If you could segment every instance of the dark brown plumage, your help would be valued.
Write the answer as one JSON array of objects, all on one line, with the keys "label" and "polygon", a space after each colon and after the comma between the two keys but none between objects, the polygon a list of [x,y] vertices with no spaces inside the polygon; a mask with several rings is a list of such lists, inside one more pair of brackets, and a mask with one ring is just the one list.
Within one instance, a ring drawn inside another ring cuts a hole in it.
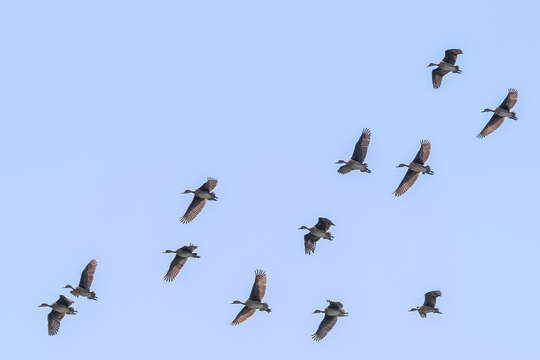
[{"label": "dark brown plumage", "polygon": [[57,334],[59,330],[61,321],[66,313],[72,315],[76,314],[78,312],[71,306],[74,302],[63,295],[60,295],[58,300],[51,304],[42,303],[39,307],[49,307],[52,309],[49,313],[47,317],[48,321],[48,335],[52,336]]},{"label": "dark brown plumage", "polygon": [[517,120],[516,114],[510,111],[517,101],[518,95],[518,90],[511,88],[503,101],[495,110],[486,109],[482,112],[486,112],[490,111],[493,112],[492,117],[482,130],[477,136],[479,138],[483,138],[490,134],[494,131],[502,124],[504,120],[504,116],[499,115],[498,113],[507,112],[511,115],[510,118]]},{"label": "dark brown plumage", "polygon": [[65,315],[64,313],[56,312],[58,311],[51,310],[48,315],[47,317],[48,321],[48,336],[52,336],[57,334],[59,330],[61,321]]},{"label": "dark brown plumage", "polygon": [[74,288],[70,285],[66,285],[65,288],[69,288],[73,289],[69,292],[74,296],[77,297],[81,296],[89,298],[87,299],[97,300],[97,296],[96,296],[95,292],[91,291],[90,290],[94,277],[95,271],[97,267],[97,261],[93,258],[82,271],[80,281],[78,287]]},{"label": "dark brown plumage", "polygon": [[173,281],[186,262],[189,257],[200,258],[197,253],[192,252],[199,247],[190,243],[188,246],[184,246],[180,248],[175,251],[169,250],[165,250],[164,253],[175,253],[176,255],[171,262],[168,270],[164,277],[165,281],[169,282]]},{"label": "dark brown plumage", "polygon": [[425,299],[423,305],[412,308],[408,311],[417,311],[422,318],[426,318],[428,313],[433,313],[442,314],[436,306],[436,301],[437,297],[441,296],[441,291],[437,290],[433,291],[430,291],[424,294]]},{"label": "dark brown plumage", "polygon": [[321,237],[323,237],[329,240],[333,240],[333,236],[328,231],[331,225],[335,225],[332,221],[328,219],[323,217],[319,217],[316,225],[310,228],[303,226],[299,228],[309,230],[310,232],[304,235],[304,241],[305,253],[309,255],[314,253],[315,249],[316,243]]},{"label": "dark brown plumage", "polygon": [[441,296],[441,291],[437,290],[436,291],[432,291],[425,293],[425,297],[424,306],[428,306],[432,308],[435,308],[436,302],[437,297]]},{"label": "dark brown plumage", "polygon": [[183,193],[193,193],[194,195],[193,199],[188,208],[183,216],[180,220],[181,223],[188,223],[192,221],[200,212],[204,206],[207,200],[215,201],[219,198],[212,192],[216,186],[218,181],[212,178],[208,178],[204,184],[194,191],[190,190],[187,190]]},{"label": "dark brown plumage", "polygon": [[269,308],[267,303],[263,303],[262,300],[264,296],[266,291],[266,287],[267,277],[264,271],[259,269],[255,271],[255,278],[249,298],[244,302],[239,301],[237,300],[233,301],[233,304],[243,304],[244,306],[240,311],[232,322],[232,325],[237,325],[241,323],[247,319],[254,314],[254,312],[258,309],[261,311],[271,312],[270,308]]},{"label": "dark brown plumage", "polygon": [[313,341],[319,341],[323,339],[334,326],[337,322],[337,318],[340,317],[346,316],[349,314],[343,310],[343,305],[341,302],[326,300],[330,304],[323,310],[315,310],[314,313],[326,313],[318,328],[316,332],[312,336]]},{"label": "dark brown plumage", "polygon": [[355,146],[353,153],[351,157],[348,161],[340,160],[336,163],[339,164],[343,163],[344,165],[340,167],[337,171],[342,174],[345,174],[353,170],[359,170],[362,172],[372,173],[368,168],[368,165],[364,163],[370,141],[371,136],[371,132],[369,129],[365,128]]},{"label": "dark brown plumage", "polygon": [[[415,164],[419,165],[423,167],[428,158],[430,154],[431,147],[430,142],[426,140],[421,140],[421,146],[413,161],[409,164],[408,169],[404,177],[399,185],[394,192],[394,195],[397,197],[402,195],[414,184],[417,179],[419,175],[420,171],[415,171],[414,166]],[[426,166],[427,173],[431,172],[429,166]],[[401,163],[398,167],[403,166],[408,166]],[[413,169],[410,168],[413,167]]]},{"label": "dark brown plumage", "polygon": [[[442,81],[442,77],[450,72],[451,70],[443,68],[445,63],[451,65],[455,65],[457,58],[458,54],[463,54],[462,50],[458,49],[449,49],[445,51],[445,56],[442,61],[438,64],[431,64],[427,66],[437,66],[437,68],[432,71],[432,80],[433,88],[438,89],[440,86]],[[460,73],[459,67],[456,66],[456,72]]]}]

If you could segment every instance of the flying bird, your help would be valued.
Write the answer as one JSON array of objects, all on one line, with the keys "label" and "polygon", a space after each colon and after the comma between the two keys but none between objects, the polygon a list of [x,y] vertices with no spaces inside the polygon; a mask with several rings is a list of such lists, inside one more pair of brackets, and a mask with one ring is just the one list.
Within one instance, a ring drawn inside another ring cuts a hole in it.
[{"label": "flying bird", "polygon": [[345,164],[340,167],[337,171],[341,174],[345,174],[353,170],[358,170],[362,172],[371,173],[371,170],[368,169],[368,164],[364,163],[371,137],[371,133],[369,129],[365,128],[356,144],[352,155],[350,159],[346,161],[342,160],[337,161],[336,164]]},{"label": "flying bird", "polygon": [[435,89],[439,88],[441,84],[443,76],[450,72],[455,73],[461,73],[461,71],[455,63],[459,54],[463,54],[462,50],[458,49],[449,49],[445,51],[445,57],[438,64],[430,63],[427,67],[436,66],[438,67],[432,71],[432,82]]},{"label": "flying bird", "polygon": [[425,293],[425,300],[423,305],[412,308],[409,310],[410,312],[417,311],[419,311],[418,312],[422,318],[426,318],[428,312],[429,313],[435,313],[442,314],[439,310],[439,309],[435,307],[437,297],[441,296],[441,291],[437,290],[436,291],[432,291]]},{"label": "flying bird", "polygon": [[249,298],[244,302],[237,300],[233,301],[232,304],[240,304],[244,305],[244,306],[232,322],[232,325],[237,325],[241,323],[253,315],[256,310],[269,312],[270,314],[271,310],[266,302],[262,302],[262,298],[264,297],[266,289],[266,279],[267,281],[266,273],[262,270],[255,270],[255,279]]},{"label": "flying bird", "polygon": [[49,313],[47,318],[48,320],[48,335],[52,336],[57,334],[59,330],[60,326],[60,322],[65,314],[73,315],[78,312],[72,307],[73,301],[69,299],[63,295],[60,295],[58,300],[51,304],[42,303],[39,307],[49,307],[52,309]]},{"label": "flying bird", "polygon": [[476,136],[479,138],[483,138],[490,134],[498,128],[503,122],[505,117],[507,117],[514,120],[518,119],[515,112],[511,112],[510,109],[516,104],[518,96],[518,92],[516,89],[510,88],[506,97],[500,105],[494,110],[487,108],[481,112],[492,112],[494,113],[489,121],[479,134]]},{"label": "flying bird", "polygon": [[213,190],[217,184],[217,180],[209,177],[205,183],[202,186],[195,190],[185,190],[184,194],[190,193],[194,194],[193,199],[185,213],[181,219],[180,217],[180,222],[185,224],[191,222],[200,212],[204,206],[207,200],[217,201],[218,197],[214,194]]},{"label": "flying bird", "polygon": [[413,161],[407,165],[402,163],[397,166],[397,168],[402,167],[407,167],[408,169],[403,179],[393,194],[397,197],[402,195],[414,184],[418,177],[419,173],[433,175],[434,173],[431,169],[429,165],[424,165],[428,158],[430,153],[431,147],[430,142],[426,140],[421,140],[421,146]]},{"label": "flying bird", "polygon": [[172,250],[166,250],[162,253],[175,253],[176,255],[171,262],[169,268],[168,272],[165,274],[164,279],[165,281],[170,282],[175,279],[179,272],[187,261],[188,257],[196,258],[200,258],[197,253],[192,252],[199,247],[192,244],[187,245],[189,246],[184,246],[174,251]]},{"label": "flying bird", "polygon": [[304,229],[310,232],[304,235],[304,239],[305,253],[309,255],[315,251],[315,247],[316,243],[320,238],[324,238],[329,240],[333,240],[333,235],[328,231],[331,225],[335,225],[332,221],[328,219],[323,217],[319,217],[316,225],[311,227],[302,226],[298,229],[300,230]]},{"label": "flying bird", "polygon": [[67,285],[63,288],[68,288],[73,289],[69,292],[76,297],[82,296],[93,300],[97,300],[95,292],[90,290],[93,280],[95,271],[97,266],[97,262],[93,258],[87,265],[82,272],[79,284],[75,289],[71,285]]},{"label": "flying bird", "polygon": [[312,313],[324,313],[325,315],[318,328],[316,332],[312,335],[312,339],[316,341],[322,340],[334,326],[336,324],[338,317],[348,316],[348,313],[344,311],[342,302],[327,300],[329,304],[324,310],[316,310]]}]

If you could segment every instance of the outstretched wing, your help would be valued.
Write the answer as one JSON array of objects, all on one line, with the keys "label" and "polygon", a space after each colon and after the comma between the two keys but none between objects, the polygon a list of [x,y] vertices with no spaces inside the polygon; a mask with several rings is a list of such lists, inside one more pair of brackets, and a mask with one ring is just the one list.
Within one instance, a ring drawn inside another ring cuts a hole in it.
[{"label": "outstretched wing", "polygon": [[424,165],[424,164],[427,160],[430,154],[431,146],[430,142],[427,140],[421,140],[421,146],[413,161],[415,163]]},{"label": "outstretched wing", "polygon": [[181,269],[187,261],[187,257],[181,257],[177,255],[174,258],[171,262],[169,269],[164,278],[165,281],[170,282],[175,279]]},{"label": "outstretched wing", "polygon": [[328,219],[323,217],[319,217],[318,220],[317,224],[314,226],[324,232],[327,232],[331,225],[335,225],[332,221]]},{"label": "outstretched wing", "polygon": [[343,308],[343,304],[341,302],[328,300],[326,301],[329,303],[328,308],[334,309],[337,310],[342,310]]},{"label": "outstretched wing", "polygon": [[436,298],[440,296],[441,296],[441,292],[438,290],[436,291],[431,291],[426,293],[425,296],[424,306],[428,306],[434,308],[435,308],[436,302]]},{"label": "outstretched wing", "polygon": [[218,180],[210,177],[209,177],[205,183],[199,188],[208,192],[214,191],[212,190],[216,187]]},{"label": "outstretched wing", "polygon": [[259,269],[255,271],[255,280],[253,285],[252,288],[249,299],[258,301],[262,301],[263,296],[264,297],[266,289],[266,279],[267,281],[266,273],[262,270]]},{"label": "outstretched wing", "polygon": [[237,325],[241,323],[254,314],[255,310],[256,309],[252,309],[246,306],[244,306],[232,322],[232,325]]},{"label": "outstretched wing", "polygon": [[181,247],[182,250],[192,252],[198,248],[198,246],[191,244],[189,244],[189,245]]},{"label": "outstretched wing", "polygon": [[445,51],[445,56],[443,59],[443,61],[450,64],[455,65],[455,63],[459,54],[462,54],[462,50],[460,49],[449,49]]},{"label": "outstretched wing", "polygon": [[514,106],[517,101],[518,96],[518,92],[516,89],[510,88],[506,97],[501,104],[500,107],[509,110]]},{"label": "outstretched wing", "polygon": [[352,170],[348,164],[344,164],[346,165],[342,165],[337,171],[341,174],[345,174],[351,171]]},{"label": "outstretched wing", "polygon": [[363,163],[365,159],[370,141],[371,133],[369,129],[365,128],[362,133],[362,134],[356,144],[355,147],[352,157],[352,159],[361,163]]},{"label": "outstretched wing", "polygon": [[47,317],[48,321],[48,335],[52,336],[57,334],[59,330],[60,326],[60,322],[64,316],[66,314],[58,312],[54,310],[51,310]]},{"label": "outstretched wing", "polygon": [[504,118],[494,113],[490,120],[489,121],[482,130],[477,136],[477,138],[483,138],[490,134],[498,128],[503,123],[504,119]]},{"label": "outstretched wing", "polygon": [[73,301],[63,295],[60,295],[58,301],[57,299],[56,303],[59,304],[63,305],[67,307],[71,306],[73,303]]},{"label": "outstretched wing", "polygon": [[438,67],[432,71],[432,80],[433,88],[435,89],[439,88],[442,82],[442,77],[448,73],[450,72],[448,70],[444,70]]},{"label": "outstretched wing", "polygon": [[319,341],[323,339],[334,326],[335,325],[337,321],[337,317],[335,316],[331,316],[325,315],[325,316],[321,322],[316,332],[312,335],[312,339],[315,341]]},{"label": "outstretched wing", "polygon": [[419,175],[419,173],[408,169],[403,179],[397,188],[394,192],[394,196],[398,197],[404,194],[415,182]]},{"label": "outstretched wing", "polygon": [[314,253],[315,249],[316,242],[320,239],[310,233],[308,233],[304,235],[304,241],[305,253],[309,255],[313,253]]},{"label": "outstretched wing", "polygon": [[82,288],[89,290],[93,281],[94,275],[97,265],[97,261],[93,258],[87,265],[83,271],[82,272],[79,285]]},{"label": "outstretched wing", "polygon": [[204,206],[206,202],[206,199],[199,198],[198,196],[194,196],[194,197],[188,208],[183,216],[180,220],[180,222],[185,224],[191,222],[200,212]]}]

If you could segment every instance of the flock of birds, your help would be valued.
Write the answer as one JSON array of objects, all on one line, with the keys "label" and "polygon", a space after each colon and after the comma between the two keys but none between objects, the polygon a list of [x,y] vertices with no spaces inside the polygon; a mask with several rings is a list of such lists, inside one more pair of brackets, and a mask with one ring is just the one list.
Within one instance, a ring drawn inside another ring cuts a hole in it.
[{"label": "flock of birds", "polygon": [[[231,303],[244,305],[232,322],[232,325],[238,325],[250,317],[258,310],[270,313],[269,305],[262,301],[266,291],[267,275],[263,270],[256,270],[254,282],[248,299],[244,301],[235,300]],[[426,162],[430,154],[431,146],[430,141],[422,140],[420,144],[420,148],[413,160],[409,164],[400,163],[397,167],[406,167],[407,171],[393,194],[397,197],[403,195],[415,182],[420,174],[434,175],[434,173]],[[218,197],[213,191],[218,183],[216,179],[208,178],[206,182],[195,190],[185,190],[184,194],[193,194],[193,198],[184,215],[179,219],[181,223],[187,224],[196,218],[208,201],[217,201]],[[500,105],[494,109],[485,108],[482,112],[493,112],[493,116],[477,136],[483,138],[495,131],[502,123],[505,118],[517,120],[515,112],[510,111],[517,101],[518,93],[515,89],[509,89],[506,97]],[[343,164],[337,171],[341,174],[346,174],[354,170],[367,173],[372,173],[365,161],[371,137],[370,129],[364,129],[356,144],[351,158],[347,161],[339,160],[335,164]],[[42,303],[39,307],[51,307],[48,317],[48,335],[54,335],[58,333],[60,326],[60,322],[66,314],[73,315],[78,312],[72,307],[74,301],[61,294],[59,299],[51,304]],[[312,313],[323,313],[324,317],[316,331],[312,336],[315,341],[319,341],[324,338],[337,322],[338,317],[343,317],[348,315],[340,301],[327,300],[328,306],[322,310],[316,310]],[[299,230],[308,230],[304,237],[304,243],[305,253],[309,255],[314,253],[316,244],[321,238],[333,240],[332,234],[328,231],[330,227],[335,225],[330,219],[319,217],[318,222],[312,227],[301,226]],[[449,73],[461,73],[459,66],[455,65],[458,55],[464,53],[459,49],[447,49],[443,60],[436,64],[430,63],[427,67],[436,66],[432,73],[432,82],[435,89],[440,87],[444,76]],[[164,253],[170,253],[175,255],[163,279],[168,282],[173,281],[189,258],[201,258],[194,252],[198,246],[191,244],[174,250],[165,250]],[[79,284],[75,289],[70,284],[64,287],[71,289],[70,293],[76,297],[82,296],[92,300],[97,300],[95,292],[90,290],[97,265],[96,260],[91,260],[82,272]],[[426,317],[428,313],[442,314],[436,306],[436,298],[442,295],[440,290],[425,292],[423,305],[412,308],[408,311],[417,311],[422,318]]]}]

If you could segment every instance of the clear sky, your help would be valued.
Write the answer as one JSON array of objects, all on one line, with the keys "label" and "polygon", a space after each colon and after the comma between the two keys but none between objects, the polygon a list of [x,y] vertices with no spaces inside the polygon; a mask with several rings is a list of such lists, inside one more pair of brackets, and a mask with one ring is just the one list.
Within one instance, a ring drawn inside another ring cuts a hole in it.
[{"label": "clear sky", "polygon": [[[451,1],[445,9],[435,2],[282,1],[129,1],[7,1],[0,4],[0,108],[1,262],[3,325],[0,329],[3,358],[9,359],[206,358],[415,359],[538,358],[539,288],[538,187],[538,75],[534,63],[540,57],[540,4],[528,1]],[[47,337],[47,309],[37,309],[39,303],[55,301],[66,283],[77,284],[82,269],[93,257],[99,262],[93,286],[100,300],[76,299],[77,316],[64,318],[58,336]],[[273,310],[270,314],[259,312],[236,328],[229,324],[241,307],[230,302],[248,297],[257,267],[269,273],[266,300]],[[401,199],[391,195],[406,171],[394,166],[412,160],[423,138],[433,142],[429,162],[436,175],[422,176]],[[518,88],[517,121],[508,120],[483,141],[474,137],[491,117],[480,110],[500,104],[510,87]],[[182,191],[198,187],[209,175],[218,178],[218,202],[209,203],[191,224],[177,222],[192,199]],[[366,161],[374,172],[339,175],[334,161],[348,158],[364,126],[373,131]],[[310,337],[323,317],[311,311],[324,307],[326,298],[342,301],[350,316],[340,320],[324,340],[315,344]],[[312,226],[319,215],[333,219],[335,242],[319,241],[315,255],[304,256],[301,225]],[[458,63],[463,73],[446,75],[439,90],[432,89],[429,62],[440,62],[447,48],[462,48]],[[161,252],[193,242],[202,258],[189,260],[174,283],[162,281],[172,256]],[[441,289],[438,306],[444,315],[429,315],[426,320],[406,310],[422,303],[425,291]]]}]

